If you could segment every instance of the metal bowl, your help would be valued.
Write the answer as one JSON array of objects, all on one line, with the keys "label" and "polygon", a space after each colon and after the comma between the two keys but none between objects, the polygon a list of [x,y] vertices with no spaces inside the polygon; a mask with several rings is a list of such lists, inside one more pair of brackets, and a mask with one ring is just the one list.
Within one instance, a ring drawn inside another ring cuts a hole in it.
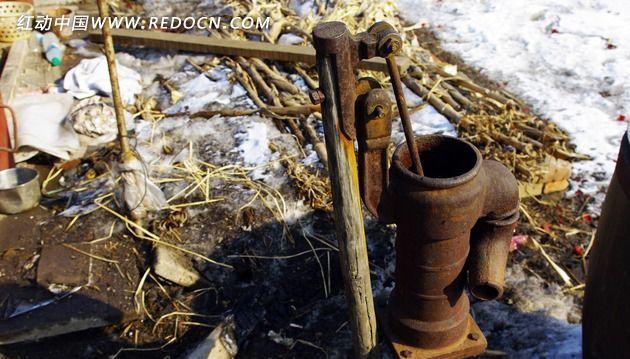
[{"label": "metal bowl", "polygon": [[41,197],[39,181],[39,175],[36,170],[28,168],[12,168],[0,171],[0,212],[6,214],[15,214],[24,212],[37,206]]}]

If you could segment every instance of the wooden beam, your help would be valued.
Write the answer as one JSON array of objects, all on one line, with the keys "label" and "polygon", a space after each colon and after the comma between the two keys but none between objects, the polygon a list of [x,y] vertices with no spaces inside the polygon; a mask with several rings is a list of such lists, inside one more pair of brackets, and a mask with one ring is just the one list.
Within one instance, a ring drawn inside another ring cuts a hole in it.
[{"label": "wooden beam", "polygon": [[[253,57],[284,62],[304,63],[312,65],[316,63],[314,48],[306,46],[298,46],[274,44],[262,42],[215,38],[192,35],[138,30],[112,29],[112,36],[117,45],[129,45],[145,46],[160,49],[185,51],[210,54],[233,56]],[[385,60],[381,58],[374,58],[360,62],[359,69],[387,72],[387,66]],[[100,31],[88,31],[90,40],[94,42],[102,42],[102,36]],[[406,71],[409,61],[402,57],[396,59],[402,71]]]}]

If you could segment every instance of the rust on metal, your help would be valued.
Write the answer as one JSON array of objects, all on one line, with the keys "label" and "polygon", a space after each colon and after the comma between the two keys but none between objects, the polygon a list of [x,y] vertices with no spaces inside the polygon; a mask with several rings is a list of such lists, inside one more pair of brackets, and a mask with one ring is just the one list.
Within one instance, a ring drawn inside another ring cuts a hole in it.
[{"label": "rust on metal", "polygon": [[389,70],[390,71],[391,81],[399,110],[405,136],[411,154],[412,164],[412,170],[420,176],[424,176],[424,172],[415,142],[413,141],[414,136],[409,113],[403,92],[400,76],[393,53],[386,58],[386,59]]},{"label": "rust on metal", "polygon": [[380,84],[374,79],[365,78],[360,80],[357,89],[360,95],[357,100],[357,125],[359,177],[361,196],[366,207],[373,216],[385,218],[388,211],[381,206],[384,192],[388,184],[388,176],[389,160],[388,149],[391,142],[392,119],[391,102],[387,91],[380,88]]},{"label": "rust on metal", "polygon": [[314,105],[320,105],[325,100],[325,96],[321,89],[314,89],[309,92],[309,97],[311,101]]},{"label": "rust on metal", "polygon": [[[360,172],[363,200],[367,208],[385,221],[397,223],[395,287],[388,303],[386,326],[393,347],[413,351],[413,358],[458,357],[476,355],[484,350],[486,341],[469,314],[470,304],[464,290],[467,284],[472,294],[482,300],[493,300],[502,295],[510,239],[518,219],[518,187],[514,176],[502,165],[495,161],[484,161],[477,149],[466,141],[441,135],[422,136],[415,139],[425,171],[425,176],[419,176],[411,170],[412,162],[407,145],[401,143],[394,154],[388,177],[383,178],[381,170],[368,144],[371,139],[388,136],[386,126],[379,127],[362,119],[359,124],[367,123],[368,130],[359,131],[359,160],[369,162]],[[384,157],[387,152],[384,148],[372,149]]]},{"label": "rust on metal", "polygon": [[331,57],[335,76],[334,80],[338,87],[339,115],[343,133],[352,140],[356,139],[355,118],[355,102],[357,98],[356,88],[357,82],[355,71],[361,61],[376,56],[377,39],[373,34],[365,33],[351,35],[345,24],[341,22],[334,21],[320,24],[313,30],[313,40],[317,56]]},{"label": "rust on metal", "polygon": [[481,331],[470,314],[468,314],[469,319],[468,336],[450,346],[432,349],[415,347],[408,344],[398,338],[386,326],[386,331],[394,352],[398,354],[398,358],[412,359],[441,358],[463,358],[475,356],[484,351],[487,346],[487,342]]},{"label": "rust on metal", "polygon": [[[479,151],[468,142],[451,137],[436,135],[414,137],[400,78],[394,57],[401,45],[400,37],[388,23],[375,23],[366,33],[351,35],[342,22],[322,23],[315,29],[313,37],[318,56],[331,60],[334,90],[326,93],[324,104],[331,101],[339,105],[335,113],[346,144],[353,145],[355,137],[358,143],[358,174],[361,197],[366,208],[381,221],[397,224],[395,287],[390,295],[384,329],[399,358],[458,358],[480,354],[485,349],[486,340],[469,313],[470,303],[465,291],[467,285],[474,296],[482,300],[491,300],[502,296],[509,243],[518,219],[518,188],[516,180],[506,167],[495,161],[484,161]],[[390,164],[388,150],[391,141],[392,121],[392,105],[388,94],[375,79],[368,78],[356,79],[357,62],[375,56],[386,58],[407,142],[399,145]],[[311,97],[314,102],[322,101],[322,95],[314,91]]]},{"label": "rust on metal", "polygon": [[400,115],[407,145],[409,146],[413,166],[412,169],[417,175],[424,176],[423,170],[414,139],[414,136],[409,113],[403,91],[400,74],[396,63],[395,56],[400,50],[402,46],[402,40],[400,36],[391,25],[385,22],[378,22],[371,26],[368,32],[376,37],[377,43],[377,52],[379,56],[385,58],[390,76],[393,89]]},{"label": "rust on metal", "polygon": [[518,188],[515,178],[504,166],[494,161],[483,161],[478,150],[466,141],[439,135],[417,137],[416,142],[426,175],[419,176],[411,171],[412,162],[407,146],[400,145],[395,153],[390,171],[390,182],[387,192],[395,212],[389,215],[397,225],[396,252],[396,285],[391,295],[388,308],[388,323],[393,333],[405,343],[426,349],[445,348],[462,341],[469,333],[469,301],[464,291],[467,280],[473,295],[483,300],[497,299],[502,293],[509,242],[518,218]]}]

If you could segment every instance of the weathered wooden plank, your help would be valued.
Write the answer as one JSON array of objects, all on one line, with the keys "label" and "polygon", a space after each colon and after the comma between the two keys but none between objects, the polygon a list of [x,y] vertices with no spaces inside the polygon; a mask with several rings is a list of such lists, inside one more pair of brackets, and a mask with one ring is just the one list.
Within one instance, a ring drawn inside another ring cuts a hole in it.
[{"label": "weathered wooden plank", "polygon": [[[305,46],[298,46],[274,44],[261,42],[216,38],[191,35],[139,30],[113,29],[112,35],[117,45],[137,45],[160,49],[175,50],[231,56],[256,57],[264,59],[286,62],[298,62],[315,65],[316,61],[314,48]],[[374,58],[360,62],[359,69],[387,72],[387,66],[385,60],[381,58]],[[90,40],[96,42],[102,42],[102,35],[97,31],[89,31]],[[401,70],[405,70],[409,60],[404,58],[396,58]]]},{"label": "weathered wooden plank", "polygon": [[[9,50],[0,78],[0,103],[8,105],[14,97],[17,88],[19,78],[23,70],[23,65],[28,52],[28,44],[26,40],[19,40],[14,42]],[[12,115],[10,111],[6,109],[0,109],[2,113],[0,116],[0,147],[14,147],[13,128]],[[14,166],[14,162],[13,155],[5,151],[0,151],[0,169],[5,169]]]},{"label": "weathered wooden plank", "polygon": [[329,58],[323,57],[317,65],[320,76],[320,86],[327,98],[322,104],[325,140],[328,154],[329,170],[333,199],[335,224],[346,297],[350,313],[349,323],[353,333],[353,341],[355,353],[354,358],[366,359],[378,357],[376,346],[377,327],[372,292],[366,242],[359,189],[356,158],[354,148],[354,141],[343,134],[340,128],[340,121],[337,100],[338,96],[336,92]]},{"label": "weathered wooden plank", "polygon": [[0,97],[7,103],[11,102],[15,93],[20,75],[22,73],[24,61],[28,52],[28,44],[27,40],[18,40],[12,44],[0,77]]}]

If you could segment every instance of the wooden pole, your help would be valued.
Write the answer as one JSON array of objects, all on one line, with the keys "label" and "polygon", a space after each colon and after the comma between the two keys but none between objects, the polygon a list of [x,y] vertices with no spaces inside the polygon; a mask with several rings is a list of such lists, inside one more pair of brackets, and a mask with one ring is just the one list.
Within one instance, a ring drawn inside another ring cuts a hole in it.
[{"label": "wooden pole", "polygon": [[350,313],[350,326],[352,330],[355,358],[374,358],[378,356],[376,352],[377,336],[376,318],[374,308],[363,219],[360,198],[356,160],[354,148],[354,141],[343,134],[340,126],[339,111],[330,58],[323,57],[318,60],[318,69],[320,76],[320,86],[326,98],[322,104],[325,140],[327,149],[334,207],[334,214],[342,273],[344,280],[345,291]]},{"label": "wooden pole", "polygon": [[122,159],[131,154],[128,135],[124,115],[124,110],[120,93],[120,90],[116,66],[116,59],[113,41],[111,34],[111,29],[107,20],[109,13],[106,0],[98,0],[98,7],[101,18],[105,19],[102,30],[102,35],[104,46],[104,50],[107,61],[112,90],[112,95],[117,123],[119,140],[121,148],[121,153]]}]

